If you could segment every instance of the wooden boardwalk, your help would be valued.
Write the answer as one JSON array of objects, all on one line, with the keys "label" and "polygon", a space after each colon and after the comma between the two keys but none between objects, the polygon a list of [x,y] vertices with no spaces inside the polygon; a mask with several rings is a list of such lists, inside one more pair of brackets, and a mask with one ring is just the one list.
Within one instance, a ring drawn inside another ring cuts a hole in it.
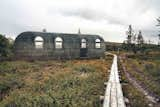
[{"label": "wooden boardwalk", "polygon": [[109,79],[107,83],[107,86],[105,92],[103,107],[126,107],[124,100],[122,89],[119,78],[118,70],[117,59],[117,55],[112,55],[114,56],[112,66],[110,71],[110,75]]}]

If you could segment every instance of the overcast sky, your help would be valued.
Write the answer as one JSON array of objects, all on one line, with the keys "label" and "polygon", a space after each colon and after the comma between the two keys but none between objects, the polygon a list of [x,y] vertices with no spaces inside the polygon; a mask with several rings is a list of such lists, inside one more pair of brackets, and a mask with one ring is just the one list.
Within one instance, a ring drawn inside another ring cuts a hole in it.
[{"label": "overcast sky", "polygon": [[0,33],[5,34],[14,38],[22,32],[27,31],[42,31],[43,28],[46,28],[48,32],[54,32],[73,33],[77,33],[79,28],[81,29],[81,33],[94,34],[98,34],[102,36],[106,41],[122,42],[126,37],[125,33],[128,28],[128,25],[131,24],[136,34],[140,30],[142,30],[142,33],[145,39],[150,39],[155,42],[157,39],[158,29],[156,26],[157,22],[156,20],[160,15],[160,0],[1,0],[0,5]]}]

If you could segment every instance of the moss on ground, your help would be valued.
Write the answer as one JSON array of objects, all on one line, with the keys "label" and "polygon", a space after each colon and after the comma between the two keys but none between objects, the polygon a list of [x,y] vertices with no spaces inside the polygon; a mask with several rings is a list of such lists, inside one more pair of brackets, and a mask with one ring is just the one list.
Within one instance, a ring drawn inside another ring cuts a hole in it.
[{"label": "moss on ground", "polygon": [[23,61],[3,62],[0,63],[0,105],[3,107],[24,107],[22,106],[29,107],[85,107],[100,107],[101,103],[99,99],[99,96],[104,94],[104,83],[107,79],[108,72],[107,72],[110,68],[112,61],[110,57],[105,59],[85,60],[59,61],[41,61],[27,62]]},{"label": "moss on ground", "polygon": [[[147,55],[142,55],[136,54],[138,55],[132,55],[128,54],[126,59],[124,61],[123,59],[123,64],[124,64],[126,68],[128,73],[134,77],[140,84],[141,85],[147,90],[158,98],[159,97],[160,99],[160,77],[160,72],[159,74],[160,68],[160,53],[155,52],[157,53],[152,52]],[[127,86],[123,86],[124,94],[130,101],[130,104],[128,104],[132,107],[147,107],[149,103],[142,93],[139,92],[132,84],[133,83],[128,83],[128,85]],[[123,78],[122,81],[128,81],[126,77],[123,77],[125,75],[123,74],[122,78]],[[121,68],[121,65],[120,66]]]},{"label": "moss on ground", "polygon": [[121,64],[119,60],[119,64],[118,64],[121,75],[122,90],[123,90],[124,97],[128,99],[129,101],[130,102],[126,103],[126,106],[129,107],[149,107],[148,105],[149,103],[143,94],[144,93],[142,93],[133,86],[131,82],[130,84],[130,82],[126,76],[124,72]]}]

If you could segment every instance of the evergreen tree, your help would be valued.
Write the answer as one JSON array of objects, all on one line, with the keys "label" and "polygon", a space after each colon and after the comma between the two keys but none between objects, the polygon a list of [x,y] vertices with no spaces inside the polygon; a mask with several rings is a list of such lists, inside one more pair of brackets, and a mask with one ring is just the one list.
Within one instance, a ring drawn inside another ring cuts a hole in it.
[{"label": "evergreen tree", "polygon": [[130,24],[127,32],[126,31],[127,35],[127,44],[135,44],[136,38],[136,34],[134,32],[134,30],[133,30],[131,25]]},{"label": "evergreen tree", "polygon": [[135,33],[132,37],[132,44],[136,44],[136,35]]},{"label": "evergreen tree", "polygon": [[126,47],[127,51],[129,50],[134,52],[136,55],[137,51],[136,44],[135,45],[136,36],[133,30],[131,25],[130,24],[127,32],[126,31],[127,35],[127,40],[126,44],[127,42],[125,49]]},{"label": "evergreen tree", "polygon": [[138,45],[142,45],[144,42],[143,35],[142,37],[142,32],[140,30],[137,37],[137,43]]},{"label": "evergreen tree", "polygon": [[7,57],[10,53],[10,47],[9,40],[6,38],[4,38],[6,37],[0,34],[0,58],[2,56],[3,57]]},{"label": "evergreen tree", "polygon": [[160,45],[160,34],[157,36],[159,36],[158,45]]},{"label": "evergreen tree", "polygon": [[[158,25],[156,26],[160,26],[160,17],[156,20],[158,21]],[[158,45],[160,45],[160,33],[158,36],[159,40],[158,41]]]},{"label": "evergreen tree", "polygon": [[133,35],[132,26],[130,24],[127,32],[127,44],[131,44],[132,36]]}]

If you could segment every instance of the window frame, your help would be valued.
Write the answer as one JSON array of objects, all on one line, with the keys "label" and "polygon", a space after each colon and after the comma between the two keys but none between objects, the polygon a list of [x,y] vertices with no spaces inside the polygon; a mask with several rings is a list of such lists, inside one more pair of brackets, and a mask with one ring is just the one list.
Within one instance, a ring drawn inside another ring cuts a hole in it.
[{"label": "window frame", "polygon": [[[55,43],[54,44],[55,49],[59,49],[57,50],[62,49],[63,49],[63,38],[58,36],[58,38],[57,36],[54,40]],[[56,39],[60,39],[61,40],[56,40]],[[58,44],[59,43],[61,44]]]},{"label": "window frame", "polygon": [[98,37],[96,40],[95,38],[95,48],[97,49],[101,49],[101,41]]},{"label": "window frame", "polygon": [[[44,47],[44,38],[40,36],[36,36],[34,39],[34,45],[35,49],[43,49]],[[41,43],[39,45],[36,43]]]},{"label": "window frame", "polygon": [[83,38],[81,40],[80,48],[82,49],[86,49],[87,47],[87,39]]}]

